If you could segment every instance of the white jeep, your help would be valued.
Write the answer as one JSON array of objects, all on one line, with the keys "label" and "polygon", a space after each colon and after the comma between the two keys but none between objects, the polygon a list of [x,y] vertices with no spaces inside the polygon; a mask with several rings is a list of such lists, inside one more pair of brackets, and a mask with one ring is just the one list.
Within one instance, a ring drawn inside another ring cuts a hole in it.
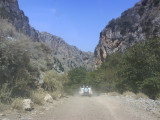
[{"label": "white jeep", "polygon": [[83,86],[81,88],[80,86],[79,94],[82,96],[92,96],[93,93],[91,87],[85,86],[87,87]]}]

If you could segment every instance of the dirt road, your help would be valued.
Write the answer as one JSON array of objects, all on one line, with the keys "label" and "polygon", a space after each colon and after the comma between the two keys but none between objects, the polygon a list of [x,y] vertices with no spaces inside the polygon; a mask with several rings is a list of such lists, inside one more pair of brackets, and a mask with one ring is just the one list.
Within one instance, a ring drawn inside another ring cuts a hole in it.
[{"label": "dirt road", "polygon": [[58,106],[52,110],[50,110],[46,113],[43,115],[39,116],[33,119],[42,120],[158,120],[158,118],[153,115],[151,115],[140,110],[134,109],[136,108],[131,108],[128,106],[124,106],[124,104],[111,97],[104,96],[86,97],[74,96],[76,97],[71,97],[67,99],[64,103]]},{"label": "dirt road", "polygon": [[[63,98],[59,100],[52,103],[45,104],[45,105],[40,107],[36,107],[33,111],[23,113],[23,112],[18,113],[20,112],[12,111],[10,112],[4,116],[0,115],[0,120],[160,120],[160,108],[158,109],[159,113],[154,113],[151,111],[156,109],[154,108],[159,107],[156,105],[155,107],[149,108],[149,111],[146,111],[146,109],[144,109],[148,103],[147,101],[143,102],[137,105],[137,101],[134,99],[118,96],[100,95],[102,96],[95,96],[91,97],[83,96],[84,97],[78,96],[72,96],[68,98]],[[146,104],[145,106],[143,106],[144,102]]]}]

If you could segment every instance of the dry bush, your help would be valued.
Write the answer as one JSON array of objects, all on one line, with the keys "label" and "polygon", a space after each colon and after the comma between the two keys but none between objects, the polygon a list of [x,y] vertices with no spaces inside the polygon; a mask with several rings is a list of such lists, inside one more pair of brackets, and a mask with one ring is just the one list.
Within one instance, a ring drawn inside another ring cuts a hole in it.
[{"label": "dry bush", "polygon": [[[30,38],[23,34],[24,33],[17,32],[16,28],[9,22],[8,21],[7,19],[1,19],[0,17],[0,36],[2,37],[6,37],[4,38],[8,37],[12,37],[7,40],[21,41],[21,40],[25,41],[28,40],[26,41],[30,40],[31,42]],[[11,39],[12,38],[14,39]]]},{"label": "dry bush", "polygon": [[123,96],[127,97],[131,97],[136,98],[136,94],[132,92],[128,91],[127,91],[123,93]]},{"label": "dry bush", "polygon": [[44,101],[45,94],[47,94],[42,90],[38,90],[40,91],[33,91],[31,92],[31,96],[30,96],[32,101],[34,101],[32,102],[39,105],[43,105]]},{"label": "dry bush", "polygon": [[19,110],[22,110],[23,108],[23,99],[21,98],[15,98],[12,103],[12,105],[11,103],[12,108]]},{"label": "dry bush", "polygon": [[156,100],[159,100],[160,102],[160,93],[159,93],[156,98]]},{"label": "dry bush", "polygon": [[[0,103],[7,103],[7,104],[11,102],[11,94],[12,90],[9,88],[9,84],[7,83],[2,84],[4,85],[0,85]],[[1,81],[0,80],[0,82],[1,82]]]},{"label": "dry bush", "polygon": [[8,109],[9,109],[10,106],[2,103],[0,101],[0,112],[2,112]]},{"label": "dry bush", "polygon": [[120,96],[120,93],[116,92],[109,92],[108,95],[113,96]]},{"label": "dry bush", "polygon": [[4,36],[10,36],[10,37],[14,36],[16,30],[14,26],[13,28],[13,25],[10,23],[9,23],[7,19],[0,19],[0,34]]},{"label": "dry bush", "polygon": [[145,99],[150,98],[148,96],[143,93],[139,92],[141,93],[137,93],[136,95],[136,99],[143,98],[147,98]]},{"label": "dry bush", "polygon": [[0,112],[4,110],[5,106],[5,105],[0,102]]},{"label": "dry bush", "polygon": [[43,88],[47,91],[53,92],[58,91],[62,91],[63,89],[63,84],[64,78],[61,77],[63,76],[59,74],[51,70],[51,71],[46,72],[45,74]]},{"label": "dry bush", "polygon": [[60,95],[63,95],[63,85],[67,78],[65,74],[59,74],[51,70],[52,71],[49,71],[45,73],[44,82],[42,86],[44,90],[48,91],[51,95],[53,98],[54,99],[56,99],[62,96]]}]

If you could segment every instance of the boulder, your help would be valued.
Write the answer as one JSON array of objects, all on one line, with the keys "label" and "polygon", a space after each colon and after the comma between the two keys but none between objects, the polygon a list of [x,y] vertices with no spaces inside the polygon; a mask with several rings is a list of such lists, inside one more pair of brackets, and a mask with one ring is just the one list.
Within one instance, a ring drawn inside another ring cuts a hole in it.
[{"label": "boulder", "polygon": [[47,94],[44,99],[46,103],[47,102],[52,103],[53,101],[53,99],[51,95],[49,94]]},{"label": "boulder", "polygon": [[33,110],[33,101],[32,103],[31,99],[24,99],[23,102],[23,108],[25,111],[29,111]]}]

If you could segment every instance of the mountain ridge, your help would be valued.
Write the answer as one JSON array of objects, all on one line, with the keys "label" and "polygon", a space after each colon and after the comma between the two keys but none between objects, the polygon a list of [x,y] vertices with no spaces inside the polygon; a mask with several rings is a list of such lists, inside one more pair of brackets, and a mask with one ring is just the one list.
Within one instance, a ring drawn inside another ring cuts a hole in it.
[{"label": "mountain ridge", "polygon": [[53,51],[52,54],[57,60],[61,61],[63,67],[64,65],[67,72],[68,71],[70,67],[71,69],[73,68],[82,66],[88,68],[88,70],[92,70],[94,65],[94,58],[93,53],[89,52],[84,52],[78,49],[77,47],[70,45],[67,43],[61,38],[46,32],[43,32],[39,33],[39,41],[42,42],[43,42],[50,46]]}]

